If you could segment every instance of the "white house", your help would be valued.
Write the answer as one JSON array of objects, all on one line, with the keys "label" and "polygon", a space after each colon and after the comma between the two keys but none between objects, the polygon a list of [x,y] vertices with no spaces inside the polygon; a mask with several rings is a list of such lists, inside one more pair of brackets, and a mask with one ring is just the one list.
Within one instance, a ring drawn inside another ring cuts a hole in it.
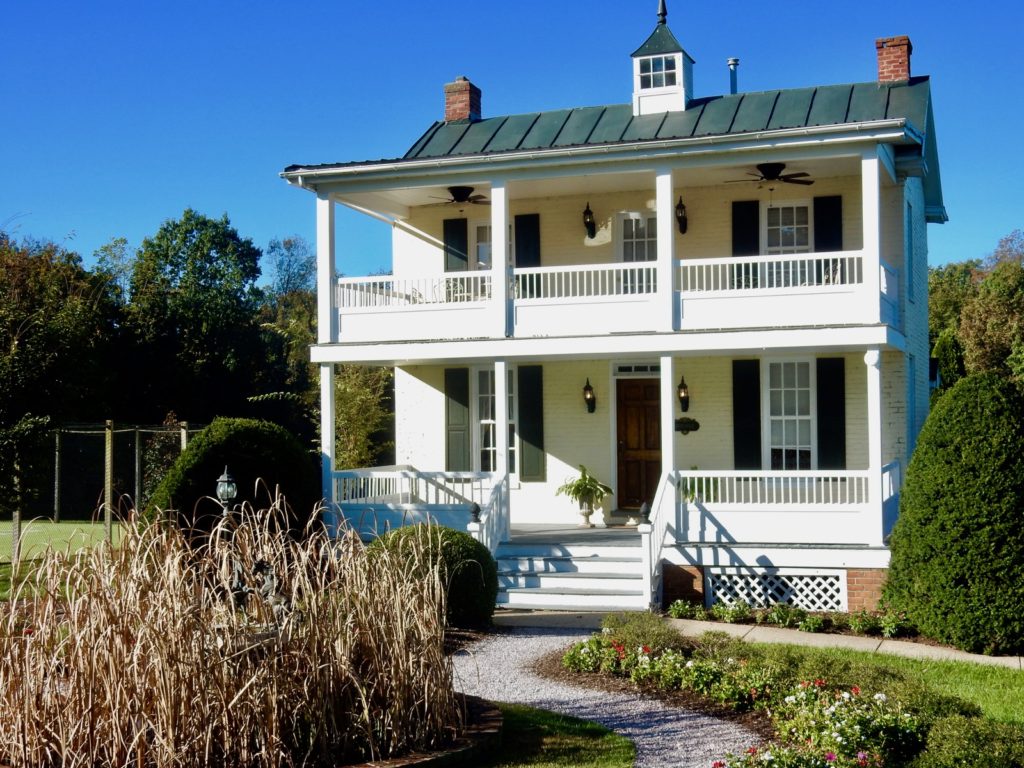
[{"label": "white house", "polygon": [[[401,157],[371,162],[289,166],[281,176],[316,195],[320,338],[311,353],[321,372],[323,489],[337,515],[368,532],[428,516],[472,532],[499,555],[503,604],[581,608],[638,607],[684,595],[714,601],[786,601],[812,608],[855,609],[874,606],[888,560],[886,538],[895,517],[902,473],[928,408],[927,223],[945,221],[928,77],[910,76],[911,44],[906,36],[877,39],[878,79],[870,82],[726,95],[701,94],[696,65],[669,30],[663,1],[652,35],[623,64],[623,104],[485,117],[479,89],[463,76],[444,86],[445,112]],[[333,370],[337,363],[394,366],[397,467],[342,468],[334,466]],[[337,278],[335,211],[340,204],[392,225],[393,275]],[[578,531],[579,511],[555,490],[582,464],[615,490],[602,507],[605,522],[614,523],[648,505],[649,523]]]}]

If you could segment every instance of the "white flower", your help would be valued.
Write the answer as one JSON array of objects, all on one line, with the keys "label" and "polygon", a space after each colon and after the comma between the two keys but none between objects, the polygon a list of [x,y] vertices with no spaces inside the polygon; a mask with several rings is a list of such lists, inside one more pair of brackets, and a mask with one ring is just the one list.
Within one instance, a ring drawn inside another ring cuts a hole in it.
[{"label": "white flower", "polygon": [[794,704],[797,700],[795,696],[791,695],[786,697],[785,698],[784,700],[786,704],[790,704],[790,705]]},{"label": "white flower", "polygon": [[694,666],[694,662],[692,660],[688,660],[686,663],[686,668],[691,668]]},{"label": "white flower", "polygon": [[877,701],[882,702],[888,701],[887,700],[887,696],[883,693],[876,693],[873,698]]}]

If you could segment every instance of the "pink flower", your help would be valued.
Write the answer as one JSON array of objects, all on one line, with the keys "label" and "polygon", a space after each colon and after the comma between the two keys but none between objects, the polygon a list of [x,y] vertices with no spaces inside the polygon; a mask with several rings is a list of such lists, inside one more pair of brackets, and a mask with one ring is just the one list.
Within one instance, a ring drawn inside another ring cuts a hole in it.
[{"label": "pink flower", "polygon": [[824,759],[828,762],[835,762],[837,759],[837,755],[833,752],[827,752]]},{"label": "pink flower", "polygon": [[717,760],[712,763],[711,768],[727,768],[726,762],[721,760]]},{"label": "pink flower", "polygon": [[854,685],[851,689],[852,694],[856,696],[860,694],[861,690],[859,686]]}]

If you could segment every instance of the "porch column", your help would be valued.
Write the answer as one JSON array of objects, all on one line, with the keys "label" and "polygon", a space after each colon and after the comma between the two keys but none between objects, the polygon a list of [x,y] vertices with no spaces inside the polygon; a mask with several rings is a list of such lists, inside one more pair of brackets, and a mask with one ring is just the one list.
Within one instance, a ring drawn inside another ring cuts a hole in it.
[{"label": "porch column", "polygon": [[510,296],[509,286],[510,282],[509,267],[510,256],[509,241],[509,217],[507,187],[503,180],[494,180],[491,186],[491,277],[492,305],[494,313],[493,335],[502,338],[512,336],[512,309],[509,302]]},{"label": "porch column", "polygon": [[[316,236],[318,319],[317,341],[320,345],[337,341],[337,315],[334,296],[335,278],[335,212],[334,203],[327,194],[318,193],[316,206]],[[330,504],[328,524],[334,530],[337,511],[334,504],[332,476],[335,454],[335,423],[334,368],[333,363],[320,364],[321,423],[320,428],[322,497]]]},{"label": "porch column", "polygon": [[674,303],[674,272],[675,252],[673,190],[672,174],[671,169],[663,167],[656,170],[657,265],[657,330],[673,331],[678,325]]},{"label": "porch column", "polygon": [[864,356],[867,376],[867,410],[868,446],[868,468],[869,472],[867,512],[865,522],[866,543],[878,546],[883,545],[882,483],[881,469],[882,465],[882,445],[881,428],[882,424],[881,403],[881,356],[878,349],[867,350]]},{"label": "porch column", "polygon": [[675,405],[677,401],[673,357],[663,355],[660,359],[660,419],[662,470],[662,477],[667,472],[673,471],[676,467],[674,428]]},{"label": "porch column", "polygon": [[863,227],[863,270],[864,288],[866,299],[864,303],[865,322],[876,323],[880,321],[881,296],[880,259],[881,243],[880,220],[880,174],[881,166],[877,146],[864,151],[861,158],[862,209]]},{"label": "porch column", "polygon": [[505,360],[495,360],[494,364],[495,424],[496,462],[495,471],[501,477],[507,474],[509,469],[508,453],[509,439],[508,382],[508,367]]},{"label": "porch column", "polygon": [[318,193],[316,206],[316,257],[317,261],[318,331],[318,343],[322,344],[337,341],[337,314],[334,307],[335,263],[335,210],[334,203],[326,193]]}]

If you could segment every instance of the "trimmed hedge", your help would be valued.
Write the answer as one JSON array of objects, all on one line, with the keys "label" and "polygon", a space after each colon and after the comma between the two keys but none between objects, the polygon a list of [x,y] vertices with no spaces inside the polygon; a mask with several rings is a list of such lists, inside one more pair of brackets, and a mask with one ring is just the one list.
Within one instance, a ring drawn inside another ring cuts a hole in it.
[{"label": "trimmed hedge", "polygon": [[912,764],[912,768],[1003,768],[1024,768],[1024,728],[1018,725],[997,722],[980,718],[953,716],[936,722],[928,733],[926,749]]},{"label": "trimmed hedge", "polygon": [[[447,585],[447,618],[450,625],[462,628],[483,628],[490,625],[495,607],[498,589],[497,566],[493,557],[485,546],[464,532],[438,525],[421,523],[390,531],[374,541],[370,548],[381,547],[408,558],[408,571],[414,575],[424,573],[435,564],[440,565],[441,575]],[[417,549],[426,552],[431,562],[422,562],[413,558]],[[427,542],[425,547],[415,549],[409,544],[418,540]]]},{"label": "trimmed hedge", "polygon": [[937,401],[922,430],[908,469],[900,503],[900,514],[891,538],[891,563],[883,597],[893,609],[906,611],[922,634],[971,652],[1012,653],[1024,651],[1024,527],[1021,523],[1024,506],[1024,398],[1015,383],[991,373],[965,377]]},{"label": "trimmed hedge", "polygon": [[270,507],[275,487],[279,487],[292,511],[291,523],[300,527],[310,520],[321,497],[318,467],[314,456],[289,432],[279,425],[263,420],[236,418],[217,418],[191,441],[158,486],[147,509],[147,514],[152,517],[160,511],[176,510],[181,524],[201,530],[208,529],[211,517],[221,511],[215,500],[216,481],[227,465],[238,486],[237,503],[248,502],[259,508]]}]

